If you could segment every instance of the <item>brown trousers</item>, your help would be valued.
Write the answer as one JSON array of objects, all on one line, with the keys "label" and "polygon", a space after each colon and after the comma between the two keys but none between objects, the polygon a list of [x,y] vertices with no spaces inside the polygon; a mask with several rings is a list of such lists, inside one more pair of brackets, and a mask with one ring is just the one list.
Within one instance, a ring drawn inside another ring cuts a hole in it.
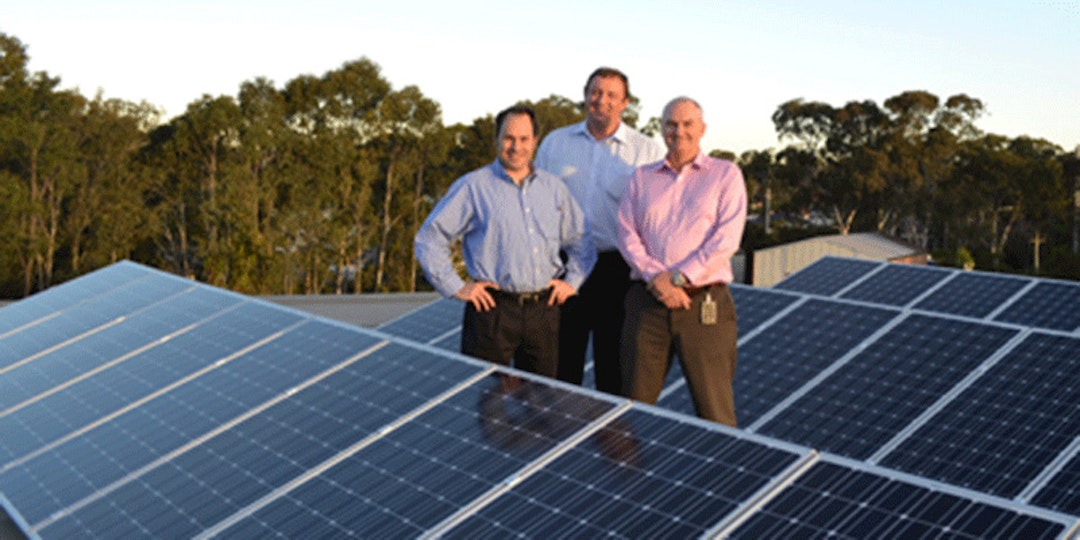
[{"label": "brown trousers", "polygon": [[[737,424],[732,386],[736,365],[737,331],[735,307],[728,287],[720,283],[693,295],[691,308],[687,310],[670,310],[651,295],[643,282],[634,282],[627,294],[621,352],[627,395],[635,400],[655,404],[662,390],[665,378],[671,365],[673,352],[677,353],[698,416],[732,426]],[[701,305],[707,294],[717,303],[717,323],[707,325],[701,323]]]}]

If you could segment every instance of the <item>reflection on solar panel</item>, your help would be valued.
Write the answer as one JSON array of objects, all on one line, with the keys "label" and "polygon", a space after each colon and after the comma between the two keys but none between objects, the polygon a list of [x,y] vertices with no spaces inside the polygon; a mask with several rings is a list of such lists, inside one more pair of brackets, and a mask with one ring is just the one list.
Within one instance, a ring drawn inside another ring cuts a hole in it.
[{"label": "reflection on solar panel", "polygon": [[778,289],[825,296],[831,296],[846,288],[867,274],[880,268],[880,263],[869,261],[842,259],[834,257],[825,257],[794,273],[772,287]]},{"label": "reflection on solar panel", "polygon": [[611,422],[528,477],[508,488],[505,493],[456,524],[443,537],[469,539],[487,537],[587,538],[607,536],[625,538],[693,538],[702,535],[718,522],[718,518],[732,513],[759,492],[777,482],[807,455],[805,450],[737,438],[723,432],[704,429],[699,425],[640,411],[631,411]]},{"label": "reflection on solar panel", "polygon": [[[45,538],[338,536],[411,537],[601,536],[647,537],[953,536],[979,538],[1071,538],[1080,526],[1080,406],[1074,398],[1080,384],[1080,336],[1031,328],[1017,321],[1018,309],[1047,282],[930,268],[895,270],[879,263],[830,258],[815,279],[789,278],[788,285],[850,276],[826,294],[732,286],[739,313],[740,353],[735,395],[745,430],[734,430],[678,414],[520,373],[458,355],[461,302],[443,299],[373,331],[334,323],[128,263],[122,263],[14,304],[0,313],[0,504],[28,534]],[[677,369],[672,372],[660,405],[686,408],[688,395]],[[1060,317],[1028,318],[1039,326],[1062,325]],[[970,303],[953,300],[951,290],[972,296]],[[889,289],[882,276],[902,281]]]},{"label": "reflection on solar panel", "polygon": [[221,533],[223,538],[247,538],[352,535],[373,538],[396,538],[417,536],[514,475],[612,408],[613,404],[539,383],[526,383],[497,373],[479,384],[468,386],[405,424],[380,437],[316,477],[243,518]]}]

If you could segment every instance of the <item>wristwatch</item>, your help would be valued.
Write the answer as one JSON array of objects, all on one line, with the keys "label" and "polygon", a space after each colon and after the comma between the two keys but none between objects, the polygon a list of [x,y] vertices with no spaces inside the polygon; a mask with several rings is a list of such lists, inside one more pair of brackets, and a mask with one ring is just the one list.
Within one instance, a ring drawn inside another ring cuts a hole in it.
[{"label": "wristwatch", "polygon": [[675,269],[672,273],[671,283],[675,286],[680,288],[686,286],[688,282],[686,278],[682,273]]}]

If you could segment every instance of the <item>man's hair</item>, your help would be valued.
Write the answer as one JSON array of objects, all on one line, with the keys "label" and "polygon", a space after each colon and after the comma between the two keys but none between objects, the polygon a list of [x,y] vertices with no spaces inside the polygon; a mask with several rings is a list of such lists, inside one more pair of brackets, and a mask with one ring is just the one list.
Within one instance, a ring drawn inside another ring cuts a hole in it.
[{"label": "man's hair", "polygon": [[673,99],[666,104],[662,111],[661,121],[664,122],[669,118],[669,113],[673,107],[681,103],[691,103],[696,107],[703,118],[703,109],[697,101],[687,96],[680,96]]},{"label": "man's hair", "polygon": [[625,97],[630,98],[631,96],[629,89],[628,77],[624,73],[617,69],[608,67],[598,67],[588,78],[584,90],[587,95],[589,91],[589,86],[595,78],[617,77],[623,82]]},{"label": "man's hair", "polygon": [[508,117],[516,115],[527,115],[530,119],[532,126],[533,136],[538,136],[538,128],[535,113],[531,107],[524,105],[514,105],[503,110],[498,113],[495,119],[495,136],[497,140],[502,132],[504,122]]}]

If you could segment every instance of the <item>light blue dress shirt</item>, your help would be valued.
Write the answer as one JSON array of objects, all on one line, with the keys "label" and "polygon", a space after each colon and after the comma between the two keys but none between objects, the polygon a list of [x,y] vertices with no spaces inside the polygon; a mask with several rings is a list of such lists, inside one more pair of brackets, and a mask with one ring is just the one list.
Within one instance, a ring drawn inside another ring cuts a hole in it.
[{"label": "light blue dress shirt", "polygon": [[[553,278],[561,278],[576,289],[580,288],[596,260],[596,251],[585,229],[584,214],[563,183],[551,174],[536,170],[518,185],[508,176],[500,163],[496,161],[457,179],[426,219],[415,237],[415,254],[430,283],[444,296],[452,296],[466,284],[453,267],[450,246],[454,239],[461,238],[466,271],[473,280],[495,282],[506,292],[533,292],[545,289]],[[564,266],[559,250],[567,251],[568,260]]]},{"label": "light blue dress shirt", "polygon": [[618,224],[617,215],[620,202],[636,166],[661,161],[666,153],[658,142],[622,123],[612,135],[597,141],[589,132],[584,121],[554,130],[546,136],[538,148],[535,162],[538,169],[547,171],[562,179],[587,216],[587,227],[598,250],[603,251],[618,249]]}]

